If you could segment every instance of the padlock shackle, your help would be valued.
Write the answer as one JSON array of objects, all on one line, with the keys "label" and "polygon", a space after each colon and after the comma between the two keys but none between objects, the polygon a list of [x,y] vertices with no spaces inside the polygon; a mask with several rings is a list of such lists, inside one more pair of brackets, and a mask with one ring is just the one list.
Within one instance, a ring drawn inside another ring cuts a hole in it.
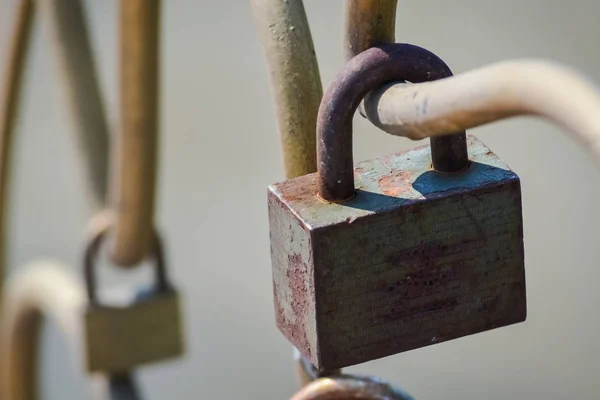
[{"label": "padlock shackle", "polygon": [[[89,303],[93,306],[99,304],[97,292],[97,286],[96,275],[94,271],[97,257],[101,246],[111,225],[107,223],[96,230],[89,241],[84,254],[84,276]],[[155,262],[155,272],[156,290],[162,292],[166,292],[170,290],[170,284],[167,277],[166,270],[164,252],[161,239],[158,233],[154,231],[153,239],[151,243],[150,252],[150,258]]]},{"label": "padlock shackle", "polygon": [[[324,95],[319,110],[317,121],[317,157],[319,196],[324,200],[334,202],[343,202],[352,198],[355,192],[354,183],[354,170],[352,140],[352,118],[359,104],[368,93],[386,83],[397,81],[406,81],[418,83],[440,79],[452,76],[451,70],[441,59],[431,52],[420,47],[408,44],[386,44],[370,48],[350,60],[339,73]],[[466,153],[466,136],[464,132],[458,134],[449,148],[434,149],[432,142],[432,154],[434,166],[445,158],[457,155],[455,169],[462,169],[468,165],[468,159]],[[423,108],[422,113],[426,114],[427,110]]]}]

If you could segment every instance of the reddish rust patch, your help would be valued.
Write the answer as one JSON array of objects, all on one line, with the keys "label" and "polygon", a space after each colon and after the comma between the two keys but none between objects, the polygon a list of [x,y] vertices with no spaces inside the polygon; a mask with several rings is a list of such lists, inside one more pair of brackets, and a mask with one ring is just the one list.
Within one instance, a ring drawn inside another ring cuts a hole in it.
[{"label": "reddish rust patch", "polygon": [[311,174],[288,180],[275,185],[280,194],[282,199],[285,203],[301,201],[306,201],[311,202],[317,194],[317,187],[316,183],[317,174]]},{"label": "reddish rust patch", "polygon": [[410,181],[411,174],[407,171],[399,171],[392,174],[384,176],[379,180],[379,185],[381,190],[383,194],[394,197],[406,193],[410,193],[412,188],[412,184]]},{"label": "reddish rust patch", "polygon": [[288,255],[288,266],[286,274],[287,275],[289,288],[291,292],[291,301],[290,306],[292,310],[293,318],[287,318],[281,305],[276,288],[274,294],[276,305],[276,320],[278,326],[289,340],[295,345],[302,354],[309,358],[311,357],[311,349],[306,330],[306,321],[308,316],[310,303],[309,299],[314,295],[313,291],[304,283],[307,279],[308,269],[301,256],[297,254]]}]

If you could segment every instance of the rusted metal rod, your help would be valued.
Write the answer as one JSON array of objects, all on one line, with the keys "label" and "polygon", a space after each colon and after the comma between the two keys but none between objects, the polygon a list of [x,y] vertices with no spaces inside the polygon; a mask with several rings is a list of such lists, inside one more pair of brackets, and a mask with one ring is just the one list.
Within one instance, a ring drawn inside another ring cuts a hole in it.
[{"label": "rusted metal rod", "polygon": [[395,31],[397,0],[346,0],[345,44],[345,53],[348,60],[369,48],[379,44],[390,43],[395,42]]},{"label": "rusted metal rod", "polygon": [[115,220],[110,247],[110,257],[116,265],[124,267],[134,266],[142,261],[147,253],[153,233],[156,183],[159,109],[159,48],[160,0],[120,0],[120,53],[121,124],[115,149],[115,160],[113,182],[111,189],[111,207],[115,214]]},{"label": "rusted metal rod", "polygon": [[286,177],[291,178],[311,173],[316,171],[316,137],[315,130],[317,113],[322,95],[322,86],[311,34],[302,0],[250,0],[270,74],[272,92],[276,109],[281,140]]},{"label": "rusted metal rod", "polygon": [[109,129],[101,92],[96,70],[94,57],[85,18],[84,6],[80,0],[38,0],[43,14],[51,23],[53,38],[53,43],[59,66],[72,118],[75,123],[76,138],[85,167],[91,200],[98,207],[102,207],[106,204],[107,187],[109,143]]}]

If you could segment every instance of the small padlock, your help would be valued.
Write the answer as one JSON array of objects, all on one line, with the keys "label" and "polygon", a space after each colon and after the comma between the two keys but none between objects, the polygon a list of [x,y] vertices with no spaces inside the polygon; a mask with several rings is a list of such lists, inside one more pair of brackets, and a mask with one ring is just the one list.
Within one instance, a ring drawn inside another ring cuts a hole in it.
[{"label": "small padlock", "polygon": [[152,248],[152,255],[156,264],[156,287],[144,294],[139,296],[128,306],[120,307],[100,304],[97,297],[94,269],[95,260],[104,235],[104,229],[91,240],[85,254],[84,270],[89,301],[89,305],[85,312],[85,329],[87,368],[89,372],[122,373],[133,369],[143,364],[161,361],[181,355],[183,351],[183,343],[179,299],[177,292],[172,288],[167,279],[163,253],[159,237],[155,236]]},{"label": "small padlock", "polygon": [[[493,153],[477,139],[458,134],[424,147],[359,163],[354,168],[352,156],[352,117],[363,96],[387,82],[400,81],[420,82],[452,75],[445,63],[427,50],[404,44],[392,44],[370,49],[352,59],[329,88],[322,101],[317,124],[318,172],[270,186],[268,194],[276,321],[280,330],[312,364],[321,369],[339,368],[523,321],[526,317],[526,305],[521,195],[519,178]],[[464,149],[465,167],[454,173],[439,172],[459,159]],[[427,102],[424,98],[422,112],[427,113]]]}]

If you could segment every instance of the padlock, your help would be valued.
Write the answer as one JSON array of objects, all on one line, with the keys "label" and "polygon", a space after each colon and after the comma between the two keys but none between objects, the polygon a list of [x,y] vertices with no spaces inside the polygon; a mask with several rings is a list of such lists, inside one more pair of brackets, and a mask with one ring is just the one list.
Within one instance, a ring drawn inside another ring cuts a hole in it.
[{"label": "padlock", "polygon": [[94,237],[86,249],[84,267],[85,278],[89,301],[84,317],[87,363],[88,372],[123,373],[144,364],[166,360],[181,355],[183,351],[183,342],[179,298],[177,292],[168,282],[161,243],[159,237],[155,235],[152,250],[156,271],[156,286],[142,295],[138,295],[132,303],[126,306],[114,306],[101,304],[97,297],[94,269],[95,260],[104,235],[104,229]]},{"label": "padlock", "polygon": [[[477,139],[463,133],[441,138],[448,141],[358,163],[354,168],[352,156],[352,116],[365,94],[387,82],[398,81],[421,82],[451,75],[450,69],[437,56],[419,47],[403,44],[393,44],[373,48],[353,58],[341,72],[323,97],[317,122],[318,172],[269,186],[268,197],[275,306],[277,326],[307,360],[320,369],[341,368],[417,348],[524,321],[526,317],[526,299],[520,179],[496,155]],[[454,172],[441,172],[437,165],[457,167]],[[469,148],[464,167],[460,167],[461,153]],[[427,113],[425,98],[422,112]]]}]

